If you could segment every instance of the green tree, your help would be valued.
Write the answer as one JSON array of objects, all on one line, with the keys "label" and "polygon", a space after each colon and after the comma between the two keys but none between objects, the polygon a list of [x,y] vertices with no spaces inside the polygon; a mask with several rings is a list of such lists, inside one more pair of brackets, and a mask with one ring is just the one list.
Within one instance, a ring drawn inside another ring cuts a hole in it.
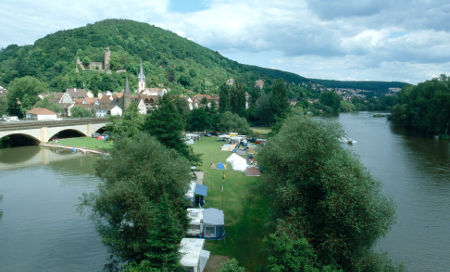
[{"label": "green tree", "polygon": [[234,84],[231,88],[229,95],[230,104],[231,112],[238,114],[239,116],[243,116],[245,113],[245,91],[243,87],[239,84]]},{"label": "green tree", "polygon": [[221,131],[228,132],[237,132],[241,134],[249,134],[250,132],[250,128],[248,124],[246,119],[241,117],[238,115],[228,111],[224,113],[219,117],[220,120],[218,125],[218,129]]},{"label": "green tree", "polygon": [[183,227],[179,227],[179,223],[168,202],[169,200],[166,192],[164,193],[161,198],[158,209],[160,211],[164,211],[157,215],[154,220],[154,227],[149,232],[149,236],[148,241],[149,245],[149,249],[145,254],[146,261],[147,259],[151,267],[163,270],[174,271],[181,268],[179,261],[180,259],[179,246],[184,233],[179,231]]},{"label": "green tree", "polygon": [[82,117],[89,117],[93,116],[93,113],[90,111],[80,106],[74,106],[70,109],[71,115],[71,117],[77,118]]},{"label": "green tree", "polygon": [[1,97],[0,95],[0,116],[4,115],[8,113],[8,103],[6,97]]},{"label": "green tree", "polygon": [[[173,258],[177,255],[179,242],[177,239],[183,235],[188,223],[185,208],[187,204],[184,195],[190,180],[190,163],[183,157],[178,155],[175,151],[168,149],[162,145],[154,138],[144,133],[140,133],[132,137],[125,137],[117,139],[111,154],[100,159],[96,166],[97,175],[105,182],[99,185],[98,193],[84,194],[81,205],[92,209],[92,217],[96,222],[98,230],[111,255],[121,262],[134,262],[138,264],[149,257],[145,255],[154,253],[157,247],[166,254],[161,254],[158,263],[173,264]],[[164,228],[170,228],[170,233],[159,233],[161,237],[156,237],[155,230],[160,230]],[[166,221],[167,226],[161,224]]]},{"label": "green tree", "polygon": [[341,97],[337,94],[333,92],[327,91],[325,91],[320,95],[319,100],[325,107],[325,112],[327,113],[331,113],[336,114],[339,112],[341,105]]},{"label": "green tree", "polygon": [[8,102],[8,108],[10,115],[16,115],[22,117],[26,111],[31,109],[36,102],[40,99],[38,96],[39,94],[44,93],[48,91],[46,84],[42,82],[38,79],[30,76],[24,76],[26,77],[18,78],[14,79],[9,85],[7,96]]},{"label": "green tree", "polygon": [[230,99],[230,89],[228,85],[224,83],[224,84],[221,85],[219,91],[219,111],[223,113],[224,112],[229,111],[231,110]]},{"label": "green tree", "polygon": [[420,131],[429,134],[449,134],[450,118],[450,78],[444,75],[440,75],[442,77],[420,83],[416,86],[409,86],[404,88],[399,94],[399,104],[393,108],[391,118],[394,122],[412,130]]},{"label": "green tree", "polygon": [[392,201],[381,194],[381,185],[379,181],[375,180],[354,156],[347,150],[342,147],[338,140],[345,134],[337,124],[311,120],[301,116],[295,115],[288,118],[277,135],[271,138],[259,154],[258,159],[264,170],[267,180],[267,190],[271,192],[274,220],[278,218],[297,224],[296,229],[301,230],[317,255],[319,260],[323,265],[332,264],[337,264],[346,271],[353,271],[358,260],[367,254],[378,238],[386,234],[394,220],[394,207]]},{"label": "green tree", "polygon": [[46,97],[36,102],[36,104],[32,107],[37,107],[44,108],[48,109],[56,113],[57,113],[61,114],[65,112],[63,107],[62,107],[56,103],[50,101],[48,97]]},{"label": "green tree", "polygon": [[245,269],[239,265],[237,260],[233,258],[234,259],[232,259],[221,264],[221,266],[218,272],[245,272]]},{"label": "green tree", "polygon": [[197,109],[193,109],[188,116],[186,124],[186,129],[192,131],[202,131],[210,127],[210,117],[206,109],[204,108],[199,108]]},{"label": "green tree", "polygon": [[271,103],[272,99],[272,93],[267,94],[263,93],[257,100],[255,104],[255,107],[252,115],[252,119],[257,122],[255,123],[262,124],[273,124],[275,120],[275,116],[273,111]]},{"label": "green tree", "polygon": [[172,148],[191,161],[197,163],[199,162],[199,157],[193,154],[193,150],[185,144],[182,139],[182,132],[184,128],[184,124],[182,119],[175,106],[168,96],[163,96],[159,102],[156,110],[147,115],[143,128],[146,132],[155,137],[164,145],[170,148]]},{"label": "green tree", "polygon": [[278,79],[275,83],[272,88],[271,105],[273,113],[274,113],[275,117],[281,118],[285,118],[285,114],[289,107],[289,102],[287,94],[287,89],[286,84],[282,79]]},{"label": "green tree", "polygon": [[137,135],[143,128],[145,117],[138,112],[138,108],[136,103],[132,102],[129,106],[123,113],[122,117],[111,116],[110,120],[111,124],[107,129],[111,131],[114,138],[131,137]]},{"label": "green tree", "polygon": [[321,267],[317,260],[317,256],[312,247],[304,237],[296,237],[300,234],[293,232],[286,227],[286,226],[290,224],[280,219],[277,223],[278,226],[276,232],[271,234],[263,240],[268,251],[267,271],[274,272],[282,272],[286,271],[299,272],[340,271],[330,266]]}]

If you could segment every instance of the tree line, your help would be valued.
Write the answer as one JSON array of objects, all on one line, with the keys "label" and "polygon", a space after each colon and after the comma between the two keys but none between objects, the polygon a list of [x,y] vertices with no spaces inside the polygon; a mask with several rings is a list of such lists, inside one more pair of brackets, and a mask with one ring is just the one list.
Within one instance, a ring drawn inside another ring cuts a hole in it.
[{"label": "tree line", "polygon": [[399,103],[393,107],[391,118],[394,122],[409,129],[428,134],[445,135],[449,135],[450,111],[450,79],[445,75],[441,75],[440,77],[417,84],[419,85],[405,87],[398,95]]}]

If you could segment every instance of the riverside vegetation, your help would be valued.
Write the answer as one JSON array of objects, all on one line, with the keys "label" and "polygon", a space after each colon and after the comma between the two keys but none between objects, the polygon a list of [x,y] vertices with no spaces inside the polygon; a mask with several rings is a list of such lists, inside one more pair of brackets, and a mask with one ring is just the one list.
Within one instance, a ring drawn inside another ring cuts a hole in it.
[{"label": "riverside vegetation", "polygon": [[[229,195],[224,200],[229,236],[225,243],[207,243],[213,253],[234,257],[250,271],[286,271],[402,271],[403,267],[394,265],[387,256],[373,252],[372,247],[376,240],[387,232],[394,219],[394,209],[391,201],[381,194],[379,182],[373,179],[355,157],[338,144],[343,131],[336,125],[310,120],[300,112],[288,113],[287,107],[280,116],[287,117],[257,156],[264,170],[261,182],[227,170],[226,190]],[[83,196],[83,204],[91,207],[103,242],[107,245],[112,258],[109,268],[130,271],[178,271],[178,248],[187,226],[186,205],[183,196],[188,184],[191,162],[199,165],[205,169],[205,182],[211,186],[210,205],[219,208],[220,171],[207,169],[206,162],[223,160],[227,154],[213,155],[219,151],[219,142],[215,152],[207,147],[214,138],[209,138],[194,146],[196,153],[182,142],[171,143],[167,137],[172,132],[172,140],[181,139],[181,131],[185,124],[173,101],[169,97],[160,100],[159,108],[145,117],[137,115],[135,106],[128,108],[123,119],[114,120],[111,127],[115,143],[110,156],[101,159],[97,167],[97,173],[104,181],[96,194]],[[173,112],[164,121],[170,123],[155,130],[148,129],[147,124],[159,123],[165,111]],[[242,267],[231,261],[222,271],[242,271]],[[258,263],[248,263],[248,251],[258,255]],[[249,250],[243,250],[242,243],[245,239]],[[269,203],[262,199],[273,199]],[[140,123],[138,127],[129,125]],[[199,152],[205,153],[201,158]]]}]

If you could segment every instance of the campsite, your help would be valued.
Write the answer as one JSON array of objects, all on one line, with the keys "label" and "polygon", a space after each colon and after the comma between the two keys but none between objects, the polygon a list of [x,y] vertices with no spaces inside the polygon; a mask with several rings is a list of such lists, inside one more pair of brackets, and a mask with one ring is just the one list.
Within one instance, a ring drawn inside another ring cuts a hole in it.
[{"label": "campsite", "polygon": [[[217,137],[203,137],[192,145],[195,153],[200,154],[203,162],[200,170],[204,172],[204,185],[208,186],[208,194],[204,208],[216,208],[224,211],[226,236],[224,240],[210,240],[206,241],[205,249],[211,252],[211,261],[222,256],[235,257],[239,263],[254,270],[261,265],[261,260],[265,259],[261,251],[264,226],[264,221],[267,215],[268,209],[268,205],[263,193],[259,192],[258,185],[261,181],[261,177],[253,176],[247,176],[241,171],[234,171],[231,165],[226,160],[230,157],[232,150],[228,151],[221,151],[224,142]],[[211,167],[211,162],[216,167],[218,163],[222,163],[226,166],[226,170],[219,170],[215,167]],[[223,206],[222,203],[222,182],[224,186],[223,191]]]}]

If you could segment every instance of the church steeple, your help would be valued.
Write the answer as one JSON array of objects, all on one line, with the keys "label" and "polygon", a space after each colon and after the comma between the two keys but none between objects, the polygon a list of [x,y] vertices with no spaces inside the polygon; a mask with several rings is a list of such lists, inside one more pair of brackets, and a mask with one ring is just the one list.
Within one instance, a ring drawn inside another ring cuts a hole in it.
[{"label": "church steeple", "polygon": [[125,90],[124,92],[126,93],[130,93],[129,83],[128,76],[129,75],[126,75]]},{"label": "church steeple", "polygon": [[138,91],[139,93],[143,91],[145,88],[145,76],[143,70],[142,61],[140,64],[140,71],[138,77]]},{"label": "church steeple", "polygon": [[126,110],[129,106],[131,102],[131,94],[129,86],[128,75],[126,77],[125,87],[123,95],[124,105],[124,110]]}]

